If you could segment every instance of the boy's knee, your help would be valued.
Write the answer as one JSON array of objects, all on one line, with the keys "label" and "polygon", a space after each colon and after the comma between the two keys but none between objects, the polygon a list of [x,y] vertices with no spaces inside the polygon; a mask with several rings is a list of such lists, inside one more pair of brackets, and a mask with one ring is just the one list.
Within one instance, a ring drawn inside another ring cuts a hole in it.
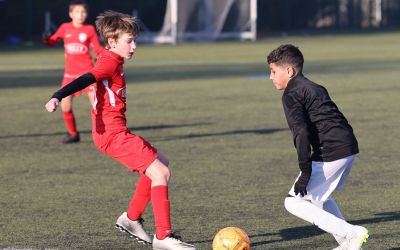
[{"label": "boy's knee", "polygon": [[171,177],[171,171],[170,170],[166,165],[165,169],[164,176],[167,181],[169,181]]},{"label": "boy's knee", "polygon": [[153,184],[162,185],[167,185],[167,184],[170,179],[171,174],[169,168],[158,159],[156,159],[146,170],[146,175],[152,180]]},{"label": "boy's knee", "polygon": [[169,168],[165,165],[164,164],[160,164],[157,169],[157,174],[156,174],[158,178],[165,179],[163,180],[169,181],[170,177],[171,177],[171,173]]},{"label": "boy's knee", "polygon": [[293,208],[294,204],[294,197],[286,197],[284,201],[284,205],[286,210],[290,212]]},{"label": "boy's knee", "polygon": [[302,200],[297,199],[299,198],[291,197],[286,197],[284,203],[285,209],[292,214],[295,214],[299,206],[299,202],[302,202]]}]

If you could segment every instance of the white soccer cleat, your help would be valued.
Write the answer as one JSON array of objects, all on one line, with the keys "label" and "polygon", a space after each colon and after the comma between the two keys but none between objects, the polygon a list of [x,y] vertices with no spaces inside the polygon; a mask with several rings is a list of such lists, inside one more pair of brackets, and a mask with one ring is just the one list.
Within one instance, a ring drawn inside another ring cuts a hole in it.
[{"label": "white soccer cleat", "polygon": [[348,248],[348,241],[346,241],[342,243],[337,247],[332,250],[347,250]]},{"label": "white soccer cleat", "polygon": [[361,226],[355,226],[353,235],[348,241],[347,249],[350,250],[360,250],[363,244],[364,243],[366,242],[368,237],[369,237],[368,230],[365,228]]},{"label": "white soccer cleat", "polygon": [[156,235],[154,235],[153,242],[153,250],[195,250],[197,249],[193,245],[186,243],[182,241],[180,236],[178,236],[173,233],[169,235],[164,239],[162,240],[157,239]]},{"label": "white soccer cleat", "polygon": [[124,212],[117,220],[116,224],[116,228],[117,228],[122,232],[127,232],[130,236],[134,238],[140,243],[147,244],[151,244],[152,240],[149,235],[145,232],[143,225],[143,219],[139,219],[134,221],[130,220],[127,215],[127,212]]},{"label": "white soccer cleat", "polygon": [[361,250],[362,245],[366,242],[368,237],[369,237],[367,229],[361,226],[354,226],[354,229],[351,235],[343,242],[337,247],[332,250]]}]

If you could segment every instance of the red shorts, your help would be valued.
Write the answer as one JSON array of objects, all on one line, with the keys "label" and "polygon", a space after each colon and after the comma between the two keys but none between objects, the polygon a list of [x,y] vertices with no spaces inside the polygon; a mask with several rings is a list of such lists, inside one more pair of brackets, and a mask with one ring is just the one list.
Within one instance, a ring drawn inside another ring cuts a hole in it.
[{"label": "red shorts", "polygon": [[157,160],[157,149],[144,139],[138,135],[132,134],[128,129],[120,132],[116,132],[101,134],[93,133],[93,139],[96,146],[100,151],[111,157],[121,163],[126,167],[133,171],[143,174],[145,171],[156,158]]},{"label": "red shorts", "polygon": [[[83,93],[95,92],[95,84],[91,84],[93,85],[90,85],[84,89],[80,91],[75,92],[72,96],[79,96]],[[71,82],[77,78],[69,77],[64,76],[63,80],[61,84],[61,87],[63,87],[67,85]]]}]

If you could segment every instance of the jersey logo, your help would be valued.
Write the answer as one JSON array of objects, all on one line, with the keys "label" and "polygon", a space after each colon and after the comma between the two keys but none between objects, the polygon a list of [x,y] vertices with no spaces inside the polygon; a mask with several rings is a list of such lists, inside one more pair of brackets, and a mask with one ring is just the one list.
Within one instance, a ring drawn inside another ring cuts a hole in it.
[{"label": "jersey logo", "polygon": [[126,87],[125,87],[118,89],[116,92],[116,94],[122,98],[122,99],[126,99]]},{"label": "jersey logo", "polygon": [[66,34],[65,37],[67,38],[69,38],[73,35],[71,34]]},{"label": "jersey logo", "polygon": [[68,55],[69,54],[84,54],[88,52],[88,47],[82,44],[78,43],[67,43],[69,44],[65,44],[65,49]]},{"label": "jersey logo", "polygon": [[78,37],[79,41],[83,43],[84,42],[85,42],[87,38],[87,34],[85,33],[80,33]]}]

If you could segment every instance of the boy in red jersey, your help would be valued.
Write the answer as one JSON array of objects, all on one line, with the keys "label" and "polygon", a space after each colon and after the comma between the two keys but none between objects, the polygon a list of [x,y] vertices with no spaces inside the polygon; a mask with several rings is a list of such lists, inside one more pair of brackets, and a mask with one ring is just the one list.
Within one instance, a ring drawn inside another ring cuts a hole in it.
[{"label": "boy in red jersey", "polygon": [[[131,133],[127,127],[125,114],[126,108],[126,86],[123,67],[124,59],[131,59],[136,49],[136,40],[139,30],[136,20],[131,16],[112,11],[107,11],[97,17],[96,28],[104,39],[107,48],[97,58],[96,65],[87,73],[81,76],[55,93],[46,105],[46,109],[50,112],[54,112],[62,99],[96,82],[96,93],[92,111],[92,130],[94,143],[98,149],[130,169],[140,174],[136,189],[127,211],[118,218],[116,226],[136,238],[140,242],[153,244],[153,249],[193,250],[195,247],[182,241],[171,229],[170,214],[170,204],[168,198],[168,182],[170,178],[170,171],[168,167],[168,159],[160,153],[149,143],[141,137]],[[152,201],[156,232],[152,240],[144,230],[141,216],[150,200]]]},{"label": "boy in red jersey", "polygon": [[[84,73],[85,73],[93,67],[93,60],[90,51],[90,47],[92,47],[95,53],[99,54],[103,49],[99,41],[94,26],[85,23],[87,15],[87,4],[83,1],[72,1],[69,5],[69,15],[72,21],[62,24],[52,36],[44,35],[43,41],[46,45],[55,46],[59,40],[64,40],[65,58],[65,67],[63,80],[61,84],[62,87],[68,84]],[[64,123],[68,132],[66,137],[62,141],[63,144],[69,143],[80,142],[80,137],[76,126],[74,114],[72,110],[72,104],[73,96],[80,96],[81,90],[73,95],[67,97],[62,100],[61,105]],[[82,91],[87,93],[91,104],[93,104],[94,98],[94,91],[93,86],[89,86]]]}]

